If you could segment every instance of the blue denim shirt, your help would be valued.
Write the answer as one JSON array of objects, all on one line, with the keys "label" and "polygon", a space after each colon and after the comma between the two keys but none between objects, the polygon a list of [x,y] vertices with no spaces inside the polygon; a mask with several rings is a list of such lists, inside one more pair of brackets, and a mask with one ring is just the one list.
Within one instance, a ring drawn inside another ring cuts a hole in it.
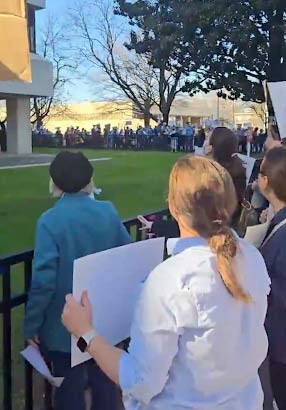
[{"label": "blue denim shirt", "polygon": [[[267,243],[261,247],[261,252],[264,258],[272,284],[269,299],[269,304],[266,322],[266,328],[269,340],[269,354],[271,359],[279,362],[286,363],[286,226],[284,226],[279,229]],[[276,214],[270,225],[267,236],[272,232],[275,227],[286,218],[286,207]]]}]

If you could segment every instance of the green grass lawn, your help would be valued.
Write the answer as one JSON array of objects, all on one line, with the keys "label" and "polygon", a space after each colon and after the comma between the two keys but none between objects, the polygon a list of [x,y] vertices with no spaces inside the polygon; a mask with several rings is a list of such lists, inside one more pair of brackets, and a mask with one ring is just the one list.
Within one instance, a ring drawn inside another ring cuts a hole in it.
[{"label": "green grass lawn", "polygon": [[[103,189],[103,193],[98,199],[113,201],[123,219],[165,208],[168,185],[168,175],[179,154],[159,152],[124,152],[83,150],[89,158],[111,157],[111,161],[94,163],[94,179],[97,186]],[[36,222],[42,212],[53,205],[54,201],[49,195],[48,188],[49,179],[48,167],[39,167],[10,170],[0,170],[0,227],[1,231],[0,238],[0,252],[1,256],[26,250],[33,247]],[[23,347],[23,339],[22,332],[24,309],[20,307],[13,310],[12,317],[13,359],[13,410],[22,410],[24,393],[24,369],[23,362],[18,353]],[[23,291],[23,266],[12,269],[12,288],[14,293]],[[0,369],[2,369],[2,335],[0,331]],[[56,149],[42,149],[36,151],[42,153],[57,153]],[[2,404],[2,373],[0,370],[0,409]],[[0,327],[2,325],[0,316]]]},{"label": "green grass lawn", "polygon": [[[156,152],[124,152],[84,150],[88,158],[112,157],[111,161],[93,163],[95,168],[94,177],[97,186],[103,188],[103,193],[98,199],[113,201],[122,218],[129,218],[141,213],[152,211],[166,207],[166,196],[168,184],[168,176],[171,168],[179,154]],[[35,226],[37,220],[42,212],[53,205],[54,200],[49,196],[48,189],[49,176],[47,167],[32,168],[9,170],[0,170],[0,225],[1,229],[0,242],[0,255],[22,251],[33,246]],[[58,151],[46,149],[37,152],[46,153],[53,153]]]}]

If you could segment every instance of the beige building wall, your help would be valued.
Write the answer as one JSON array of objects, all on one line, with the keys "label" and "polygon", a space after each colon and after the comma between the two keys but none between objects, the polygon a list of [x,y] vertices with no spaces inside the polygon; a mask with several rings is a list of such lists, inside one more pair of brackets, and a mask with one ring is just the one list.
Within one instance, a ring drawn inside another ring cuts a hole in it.
[{"label": "beige building wall", "polygon": [[[89,132],[94,125],[100,124],[102,130],[107,125],[121,129],[127,126],[136,130],[138,126],[144,126],[143,118],[137,114],[132,102],[123,101],[119,102],[88,102],[69,104],[64,113],[56,108],[44,125],[50,130],[54,131],[59,127],[63,132],[69,127],[75,127],[84,128]],[[262,128],[263,122],[250,106],[251,105],[243,102],[218,99],[215,91],[208,94],[200,94],[194,97],[188,97],[178,98],[174,103],[171,109],[170,116],[170,124],[184,125],[189,121],[197,125],[202,124],[204,120],[217,120],[218,116],[222,125],[231,126],[241,124],[248,124]],[[153,107],[152,112],[160,118],[160,113],[158,107]],[[156,125],[155,121],[151,121],[152,126]],[[259,104],[256,111],[259,112]]]},{"label": "beige building wall", "polygon": [[241,125],[246,128],[247,126],[258,127],[259,129],[263,129],[265,128],[266,116],[265,105],[263,104],[245,104],[245,102],[241,109],[235,113],[235,121],[237,125]]},{"label": "beige building wall", "polygon": [[[28,11],[22,20],[23,30],[27,34],[27,22],[29,27],[30,53],[27,41],[21,34],[20,25],[18,28],[19,19],[15,17],[19,15],[15,9],[10,1],[3,2],[2,10],[8,7],[13,16],[4,15],[4,20],[8,25],[4,35],[1,38],[6,49],[7,53],[1,55],[2,59],[0,62],[0,119],[4,120],[7,116],[7,141],[8,153],[15,154],[28,154],[32,152],[32,142],[30,118],[30,97],[49,97],[53,95],[53,68],[52,63],[36,54],[36,46],[35,42],[36,30],[36,12],[45,7],[45,0],[27,0],[26,3],[22,0],[23,9]],[[28,73],[29,75],[18,76],[18,80],[12,81],[14,77],[8,77],[3,75],[3,70],[1,75],[1,65],[12,71],[11,60],[15,66],[15,73]],[[31,66],[32,81],[30,81],[30,69],[27,65]],[[18,48],[9,49],[10,44]],[[8,31],[8,26],[13,28]],[[10,78],[11,81],[4,81]],[[9,32],[11,36],[6,35]]]},{"label": "beige building wall", "polygon": [[103,130],[105,126],[123,128],[127,126],[131,128],[135,129],[140,125],[144,126],[144,122],[141,118],[136,118],[136,113],[131,102],[121,101],[123,102],[91,102],[93,103],[86,102],[68,105],[64,113],[57,114],[57,108],[51,114],[45,124],[45,127],[54,132],[59,127],[63,132],[69,127],[75,127],[79,126],[80,129],[84,128],[88,131],[92,130],[93,125],[100,125]]}]

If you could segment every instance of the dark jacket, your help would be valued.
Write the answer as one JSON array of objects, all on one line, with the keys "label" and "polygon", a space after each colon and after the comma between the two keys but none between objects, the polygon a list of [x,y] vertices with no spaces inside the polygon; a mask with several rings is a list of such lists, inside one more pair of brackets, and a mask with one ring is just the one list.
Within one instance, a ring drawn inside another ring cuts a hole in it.
[{"label": "dark jacket", "polygon": [[242,203],[245,198],[247,179],[246,174],[246,170],[241,160],[236,155],[232,160],[231,162],[221,163],[222,166],[228,171],[232,178],[236,191],[239,205]]},{"label": "dark jacket", "polygon": [[[269,241],[263,245],[260,249],[265,261],[272,284],[269,299],[268,311],[265,325],[269,340],[269,355],[272,360],[286,364],[286,226],[283,226],[277,231]],[[266,237],[268,237],[276,226],[286,218],[286,207],[276,214],[270,226]]]},{"label": "dark jacket", "polygon": [[[221,164],[230,174],[232,178],[236,191],[238,199],[238,207],[233,218],[233,225],[234,230],[237,226],[237,222],[239,218],[241,209],[241,204],[245,198],[246,186],[246,169],[243,167],[242,162],[237,156],[229,163]],[[173,220],[163,221],[165,220],[158,220],[160,221],[155,221],[152,227],[152,233],[158,237],[175,238],[180,236],[179,228],[177,222]]]}]

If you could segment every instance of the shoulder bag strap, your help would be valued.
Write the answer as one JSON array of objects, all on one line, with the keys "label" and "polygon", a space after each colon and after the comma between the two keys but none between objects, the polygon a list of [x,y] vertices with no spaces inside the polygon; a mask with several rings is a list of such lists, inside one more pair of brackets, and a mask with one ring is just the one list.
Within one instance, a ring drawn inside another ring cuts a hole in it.
[{"label": "shoulder bag strap", "polygon": [[280,229],[281,228],[286,225],[286,218],[282,221],[277,225],[276,225],[269,235],[267,236],[262,245],[263,248],[270,240]]}]

